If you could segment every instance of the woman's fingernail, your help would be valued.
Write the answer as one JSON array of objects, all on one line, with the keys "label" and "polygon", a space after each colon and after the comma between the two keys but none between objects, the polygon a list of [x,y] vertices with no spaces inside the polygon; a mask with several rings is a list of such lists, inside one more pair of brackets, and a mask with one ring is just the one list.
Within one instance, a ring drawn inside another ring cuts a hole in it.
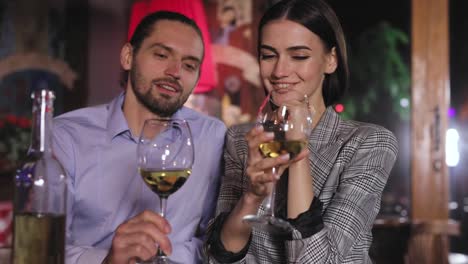
[{"label": "woman's fingernail", "polygon": [[267,138],[272,138],[270,139],[274,138],[274,132],[266,132],[265,135]]},{"label": "woman's fingernail", "polygon": [[284,161],[286,161],[290,159],[290,154],[288,153],[286,154],[284,154],[280,156],[280,159]]},{"label": "woman's fingernail", "polygon": [[273,174],[275,179],[278,180],[279,180],[281,175],[279,173],[275,173]]}]

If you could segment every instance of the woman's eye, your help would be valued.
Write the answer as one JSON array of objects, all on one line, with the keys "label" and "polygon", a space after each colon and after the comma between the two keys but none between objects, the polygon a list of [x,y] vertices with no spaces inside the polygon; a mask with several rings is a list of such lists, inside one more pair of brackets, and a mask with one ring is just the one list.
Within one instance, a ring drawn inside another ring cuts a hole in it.
[{"label": "woman's eye", "polygon": [[293,56],[291,57],[295,60],[305,60],[309,58],[309,56],[303,56],[297,55],[298,56]]},{"label": "woman's eye", "polygon": [[261,60],[266,60],[274,58],[276,56],[273,54],[261,54],[260,57]]}]

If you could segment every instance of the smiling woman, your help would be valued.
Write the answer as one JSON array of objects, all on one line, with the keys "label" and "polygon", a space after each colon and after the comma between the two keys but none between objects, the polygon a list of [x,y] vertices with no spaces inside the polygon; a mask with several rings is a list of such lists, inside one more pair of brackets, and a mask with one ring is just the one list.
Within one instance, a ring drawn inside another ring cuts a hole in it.
[{"label": "smiling woman", "polygon": [[[325,111],[325,103],[323,99],[322,86],[326,75],[334,72],[337,67],[337,56],[335,47],[331,48],[325,46],[320,37],[314,33],[310,33],[309,29],[290,20],[277,20],[269,23],[263,27],[259,54],[260,68],[260,73],[263,79],[263,83],[268,91],[276,90],[278,92],[274,94],[284,94],[279,98],[274,98],[280,105],[284,100],[288,100],[288,90],[292,90],[300,92],[306,95],[309,99],[310,104],[314,106],[315,110],[321,112]],[[283,38],[277,38],[277,32],[284,32]]]},{"label": "smiling woman", "polygon": [[[392,133],[381,126],[342,119],[334,110],[333,106],[344,93],[348,83],[348,71],[346,45],[340,23],[333,10],[323,0],[282,0],[268,9],[259,23],[259,39],[258,44],[261,79],[266,90],[275,92],[270,103],[275,109],[277,101],[294,107],[293,94],[298,93],[307,99],[309,106],[314,108],[313,123],[314,128],[307,142],[308,147],[297,156],[283,155],[272,157],[261,157],[258,146],[271,143],[276,135],[259,126],[233,126],[228,130],[225,151],[225,172],[218,201],[217,216],[211,223],[207,241],[207,252],[212,263],[284,263],[288,262],[301,263],[370,263],[369,250],[372,239],[372,224],[380,208],[380,199],[398,152],[396,139]],[[276,204],[275,215],[287,220],[292,227],[292,234],[284,235],[266,231],[244,221],[246,215],[267,213],[270,201]],[[276,199],[262,201],[273,190],[270,185],[277,182]]]}]

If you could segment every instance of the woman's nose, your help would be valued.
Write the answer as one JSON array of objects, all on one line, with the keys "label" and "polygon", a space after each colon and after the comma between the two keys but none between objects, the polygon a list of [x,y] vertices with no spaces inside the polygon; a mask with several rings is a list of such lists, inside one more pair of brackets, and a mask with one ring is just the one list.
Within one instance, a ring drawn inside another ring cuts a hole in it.
[{"label": "woman's nose", "polygon": [[290,68],[286,60],[280,57],[276,62],[273,69],[272,75],[276,78],[280,78],[284,77],[288,75],[289,68]]}]

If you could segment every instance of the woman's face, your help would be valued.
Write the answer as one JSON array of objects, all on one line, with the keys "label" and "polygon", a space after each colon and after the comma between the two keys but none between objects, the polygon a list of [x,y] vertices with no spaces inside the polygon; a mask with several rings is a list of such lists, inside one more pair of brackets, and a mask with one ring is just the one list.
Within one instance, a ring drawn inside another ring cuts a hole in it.
[{"label": "woman's face", "polygon": [[279,104],[292,98],[293,94],[306,94],[315,107],[321,107],[324,105],[322,93],[322,84],[325,73],[331,73],[335,71],[337,64],[335,48],[330,51],[326,50],[324,45],[319,37],[305,27],[295,22],[288,20],[282,19],[269,22],[262,28],[259,59],[260,65],[260,72],[263,83],[268,91],[275,90],[274,101]]}]

